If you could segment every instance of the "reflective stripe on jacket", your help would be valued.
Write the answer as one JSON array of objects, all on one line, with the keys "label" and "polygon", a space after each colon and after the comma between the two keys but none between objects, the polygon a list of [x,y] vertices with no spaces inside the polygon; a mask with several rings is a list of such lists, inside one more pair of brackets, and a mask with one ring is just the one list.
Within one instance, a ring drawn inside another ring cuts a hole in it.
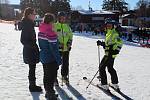
[{"label": "reflective stripe on jacket", "polygon": [[118,32],[114,29],[108,29],[107,32],[105,40],[105,47],[106,45],[105,50],[105,54],[107,55],[111,52],[113,58],[115,58],[117,54],[113,54],[113,51],[114,53],[117,49],[119,53],[120,49],[121,50],[123,42],[119,36]]},{"label": "reflective stripe on jacket", "polygon": [[71,29],[72,28],[68,27],[70,26],[64,23],[63,24],[58,22],[56,23],[55,24],[55,31],[56,31],[58,35],[59,45],[60,48],[58,49],[61,51],[69,51],[69,49],[72,44],[72,40],[73,36]]}]

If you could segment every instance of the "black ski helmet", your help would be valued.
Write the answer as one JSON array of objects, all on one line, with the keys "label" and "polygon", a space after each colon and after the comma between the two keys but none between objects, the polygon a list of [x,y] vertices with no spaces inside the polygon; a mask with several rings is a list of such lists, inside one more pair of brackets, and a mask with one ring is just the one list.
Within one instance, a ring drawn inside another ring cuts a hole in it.
[{"label": "black ski helmet", "polygon": [[62,16],[66,17],[66,13],[63,11],[60,12],[59,11],[57,16],[59,17]]}]

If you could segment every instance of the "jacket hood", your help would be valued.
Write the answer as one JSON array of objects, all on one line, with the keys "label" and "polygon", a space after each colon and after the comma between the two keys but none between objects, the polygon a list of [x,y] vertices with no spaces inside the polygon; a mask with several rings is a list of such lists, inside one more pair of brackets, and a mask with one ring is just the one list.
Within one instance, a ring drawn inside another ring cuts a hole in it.
[{"label": "jacket hood", "polygon": [[57,36],[56,32],[55,32],[52,24],[49,24],[41,23],[39,27],[39,31],[46,34],[50,36],[56,35]]},{"label": "jacket hood", "polygon": [[47,38],[49,40],[53,40],[54,41],[55,40],[56,42],[57,38],[57,33],[54,31],[53,26],[54,25],[50,24],[41,23],[39,27],[39,32],[43,34],[41,35],[42,34],[38,34],[44,38]]}]

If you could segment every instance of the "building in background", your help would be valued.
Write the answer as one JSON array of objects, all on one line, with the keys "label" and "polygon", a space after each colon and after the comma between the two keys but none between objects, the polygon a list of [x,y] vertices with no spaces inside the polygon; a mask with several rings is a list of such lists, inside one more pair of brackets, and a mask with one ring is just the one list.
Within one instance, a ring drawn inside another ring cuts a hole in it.
[{"label": "building in background", "polygon": [[111,11],[95,10],[96,11],[90,10],[74,10],[73,12],[72,10],[71,17],[71,24],[73,29],[76,30],[84,31],[88,29],[89,32],[91,30],[92,31],[96,30],[94,31],[101,31],[98,29],[104,29],[101,27],[104,27],[105,20],[106,18],[110,18],[119,22],[119,13],[116,11],[113,12]]},{"label": "building in background", "polygon": [[123,14],[120,18],[120,23],[122,23],[122,26],[135,26],[136,16],[135,14]]},{"label": "building in background", "polygon": [[84,10],[77,10],[79,11],[76,10],[74,11],[72,11],[71,18],[71,22],[74,23],[92,23],[97,24],[95,23],[99,24],[97,23],[102,24],[103,24],[105,19],[107,18],[111,18],[117,21],[119,21],[119,14],[115,13],[116,12],[106,11],[98,10],[94,11]]},{"label": "building in background", "polygon": [[20,6],[18,5],[4,4],[0,4],[1,13],[1,17],[0,15],[1,19],[9,19],[7,20],[11,19],[15,19],[17,15],[19,12]]}]

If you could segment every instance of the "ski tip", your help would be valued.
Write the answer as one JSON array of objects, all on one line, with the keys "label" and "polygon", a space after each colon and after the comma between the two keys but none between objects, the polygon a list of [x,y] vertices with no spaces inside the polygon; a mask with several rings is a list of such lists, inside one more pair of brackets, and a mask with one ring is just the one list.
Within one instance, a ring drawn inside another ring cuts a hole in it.
[{"label": "ski tip", "polygon": [[83,80],[86,80],[87,78],[88,77],[83,77]]}]

